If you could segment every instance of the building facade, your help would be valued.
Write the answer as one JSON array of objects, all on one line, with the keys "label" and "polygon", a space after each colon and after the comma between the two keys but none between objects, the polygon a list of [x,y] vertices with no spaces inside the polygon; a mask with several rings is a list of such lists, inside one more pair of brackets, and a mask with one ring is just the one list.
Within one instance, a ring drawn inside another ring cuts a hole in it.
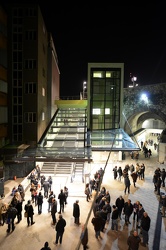
[{"label": "building facade", "polygon": [[9,92],[9,101],[8,105],[9,109],[8,115],[10,120],[9,127],[9,135],[10,143],[19,145],[23,143],[35,147],[45,130],[53,114],[52,107],[54,97],[59,95],[59,73],[58,62],[56,53],[51,36],[47,31],[40,8],[37,4],[9,4],[7,8],[8,12],[8,72]]}]

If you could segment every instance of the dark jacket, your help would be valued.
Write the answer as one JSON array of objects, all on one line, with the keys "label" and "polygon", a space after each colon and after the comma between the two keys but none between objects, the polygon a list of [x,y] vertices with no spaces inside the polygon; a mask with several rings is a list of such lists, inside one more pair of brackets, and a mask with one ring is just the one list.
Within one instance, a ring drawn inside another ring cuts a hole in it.
[{"label": "dark jacket", "polygon": [[53,201],[51,210],[51,214],[55,214],[57,211],[57,201],[55,201],[57,200]]},{"label": "dark jacket", "polygon": [[93,224],[95,232],[96,231],[100,231],[102,227],[103,223],[103,219],[99,216],[95,217],[93,217],[91,221],[92,225]]},{"label": "dark jacket", "polygon": [[59,202],[60,204],[64,204],[66,199],[65,194],[62,190],[61,192],[58,196]]},{"label": "dark jacket", "polygon": [[37,200],[38,205],[42,205],[43,201],[43,195],[38,195]]},{"label": "dark jacket", "polygon": [[118,219],[118,209],[116,208],[117,209],[113,209],[111,218],[114,220]]},{"label": "dark jacket", "polygon": [[75,218],[79,218],[80,216],[80,208],[78,203],[76,201],[73,205],[73,215]]},{"label": "dark jacket", "polygon": [[25,212],[26,211],[28,215],[28,217],[30,217],[34,214],[34,210],[32,205],[30,204],[26,204],[24,208]]},{"label": "dark jacket", "polygon": [[131,202],[130,204],[127,202],[125,202],[124,207],[124,213],[125,215],[129,215],[130,216],[131,215],[133,211],[133,206]]},{"label": "dark jacket", "polygon": [[64,230],[66,229],[64,229],[66,225],[66,223],[65,219],[61,218],[62,219],[59,219],[56,225],[55,230],[60,233],[64,233]]},{"label": "dark jacket", "polygon": [[124,204],[125,202],[123,198],[117,198],[115,204],[119,211],[122,211],[123,207],[124,209]]},{"label": "dark jacket", "polygon": [[129,245],[129,248],[127,249],[132,250],[138,250],[139,248],[139,243],[141,242],[141,238],[138,236],[130,235],[127,240],[127,244]]},{"label": "dark jacket", "polygon": [[7,215],[6,213],[8,219],[15,219],[16,216],[18,211],[17,210],[15,207],[11,206],[10,205],[7,211]]},{"label": "dark jacket", "polygon": [[142,229],[148,232],[150,228],[150,226],[151,220],[149,216],[145,217],[146,216],[143,216],[141,221],[141,225]]}]

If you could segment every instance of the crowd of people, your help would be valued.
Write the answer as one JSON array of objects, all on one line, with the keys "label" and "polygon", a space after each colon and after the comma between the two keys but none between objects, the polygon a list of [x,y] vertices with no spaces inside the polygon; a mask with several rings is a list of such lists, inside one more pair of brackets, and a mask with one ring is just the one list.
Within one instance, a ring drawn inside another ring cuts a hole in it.
[{"label": "crowd of people", "polygon": [[[133,234],[129,236],[126,243],[129,247],[129,249],[138,249],[140,243],[144,248],[149,242],[149,232],[151,221],[147,211],[144,208],[143,204],[138,200],[132,201],[125,196],[127,193],[130,194],[131,179],[133,182],[133,186],[136,187],[137,180],[144,180],[145,178],[146,169],[145,164],[136,162],[130,165],[126,164],[124,168],[116,166],[112,169],[113,179],[119,183],[124,182],[124,196],[120,195],[113,203],[111,200],[111,196],[110,191],[103,186],[102,179],[104,172],[102,168],[99,169],[85,186],[85,198],[87,202],[95,199],[93,206],[93,217],[91,221],[94,228],[96,240],[102,239],[102,236],[106,231],[109,225],[111,225],[111,230],[117,232],[119,231],[120,221],[124,220],[124,226],[128,227],[131,222],[134,226]],[[10,204],[4,203],[0,211],[0,222],[1,226],[7,223],[7,233],[14,231],[16,224],[21,222],[23,214],[23,211],[27,212],[27,226],[33,225],[35,224],[34,217],[34,207],[37,206],[38,215],[42,214],[42,206],[44,202],[48,202],[48,212],[51,213],[51,220],[52,224],[55,228],[56,234],[55,241],[55,245],[62,244],[62,240],[66,225],[66,221],[63,215],[65,207],[68,203],[69,190],[65,185],[64,189],[61,189],[56,199],[56,196],[53,190],[53,181],[51,176],[41,176],[36,169],[30,174],[30,187],[31,199],[24,203],[25,199],[25,192],[21,182],[18,187],[14,187],[11,193],[12,199]],[[154,188],[157,195],[161,195],[160,190],[161,186],[165,187],[165,180],[166,176],[165,169],[156,168],[153,178]],[[79,200],[76,200],[73,205],[73,211],[74,223],[78,226],[81,224],[80,219],[81,208],[79,204]],[[82,232],[80,238],[84,250],[88,248],[88,228],[82,223]],[[161,201],[161,212],[162,216],[165,216],[166,210],[166,196],[162,194]],[[44,248],[45,247],[49,247],[46,241]],[[17,223],[14,222],[17,217]]]}]

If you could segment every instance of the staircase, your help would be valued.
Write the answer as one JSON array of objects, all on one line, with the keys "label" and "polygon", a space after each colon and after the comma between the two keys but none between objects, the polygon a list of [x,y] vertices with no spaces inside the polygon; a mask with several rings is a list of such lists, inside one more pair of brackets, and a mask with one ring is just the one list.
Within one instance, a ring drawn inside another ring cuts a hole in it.
[{"label": "staircase", "polygon": [[76,161],[74,168],[74,176],[73,180],[81,180],[84,184],[84,163],[77,163]]},{"label": "staircase", "polygon": [[71,162],[44,162],[41,170],[41,175],[51,175],[55,176],[60,175],[58,176],[63,175],[71,175],[73,170],[73,163]]}]

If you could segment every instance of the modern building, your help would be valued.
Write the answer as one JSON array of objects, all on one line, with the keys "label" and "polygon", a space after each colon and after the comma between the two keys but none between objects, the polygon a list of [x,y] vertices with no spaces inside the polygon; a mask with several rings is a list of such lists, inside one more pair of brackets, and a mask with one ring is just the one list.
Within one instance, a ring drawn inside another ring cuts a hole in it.
[{"label": "modern building", "polygon": [[9,4],[7,8],[8,14],[8,73],[9,71],[8,77],[9,89],[8,93],[9,97],[8,108],[8,113],[10,121],[9,126],[9,137],[10,143],[18,145],[25,144],[31,147],[36,147],[38,142],[48,125],[51,118],[55,112],[56,107],[53,103],[55,96],[59,96],[59,76],[60,74],[58,66],[58,61],[56,52],[51,34],[48,33],[39,7],[37,4]]}]

